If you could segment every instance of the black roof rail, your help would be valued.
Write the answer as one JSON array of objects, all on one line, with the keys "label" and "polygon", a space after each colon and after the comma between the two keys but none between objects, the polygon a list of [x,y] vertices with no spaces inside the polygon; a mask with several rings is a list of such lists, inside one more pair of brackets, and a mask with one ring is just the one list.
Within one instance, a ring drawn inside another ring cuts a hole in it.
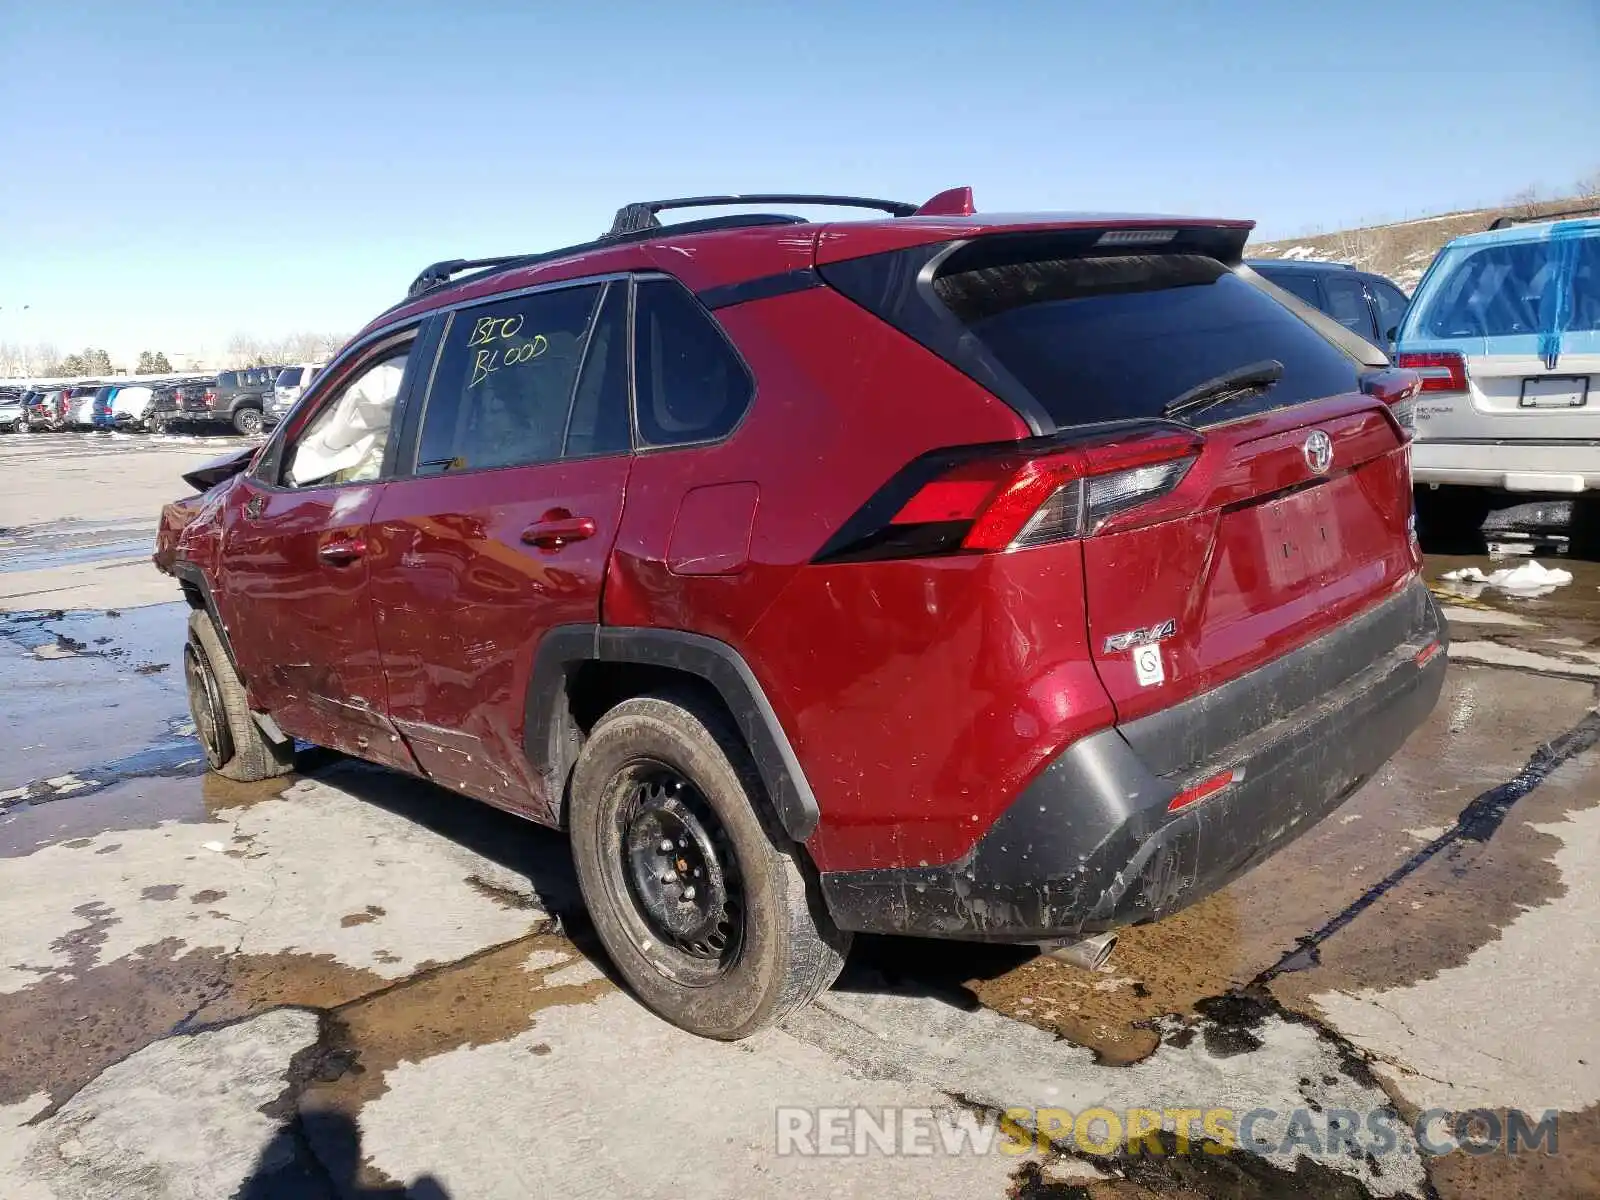
[{"label": "black roof rail", "polygon": [[1586,215],[1600,214],[1600,205],[1527,216],[1518,216],[1504,215],[1497,218],[1488,226],[1488,230],[1493,231],[1527,223],[1536,223]]},{"label": "black roof rail", "polygon": [[658,213],[667,209],[758,204],[803,204],[876,209],[895,217],[912,216],[918,209],[917,205],[898,201],[852,196],[788,193],[755,193],[705,196],[632,203],[619,208],[607,237],[613,238],[659,227]]},{"label": "black roof rail", "polygon": [[617,211],[610,231],[592,241],[541,252],[473,259],[440,260],[427,266],[412,280],[402,304],[453,281],[454,277],[468,271],[496,271],[515,266],[526,266],[618,242],[645,238],[667,227],[678,233],[756,225],[803,223],[803,218],[784,214],[766,213],[734,214],[663,226],[656,215],[666,209],[759,204],[803,204],[876,209],[901,218],[918,212],[917,204],[863,197],[793,193],[758,193],[678,198],[627,204]]},{"label": "black roof rail", "polygon": [[764,225],[805,223],[802,217],[780,214],[733,214],[688,222],[675,223],[668,228],[657,224],[624,234],[609,233],[597,239],[546,251],[468,260],[464,259],[445,260],[429,265],[412,281],[401,304],[453,281],[453,277],[467,271],[483,271],[496,272],[513,266],[528,266],[616,243],[644,239],[665,228],[682,234],[716,229]]}]

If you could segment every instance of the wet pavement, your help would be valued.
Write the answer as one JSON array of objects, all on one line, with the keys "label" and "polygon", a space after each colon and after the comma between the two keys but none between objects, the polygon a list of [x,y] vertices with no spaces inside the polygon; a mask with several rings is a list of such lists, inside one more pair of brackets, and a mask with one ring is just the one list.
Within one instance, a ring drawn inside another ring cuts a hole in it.
[{"label": "wet pavement", "polygon": [[[1161,924],[1126,930],[1106,968],[1092,973],[1022,950],[862,938],[835,989],[779,1028],[732,1046],[698,1040],[659,1022],[618,987],[584,920],[563,838],[429,785],[319,751],[303,752],[295,777],[240,785],[203,773],[177,664],[186,612],[167,581],[129,553],[186,467],[224,450],[224,439],[163,444],[64,436],[0,441],[0,711],[9,736],[0,747],[0,1196],[13,1200],[101,1197],[565,1196],[944,1195],[1007,1197],[1596,1196],[1600,1184],[1600,720],[1593,666],[1600,669],[1600,566],[1539,555],[1576,578],[1547,597],[1450,591],[1438,576],[1488,558],[1429,560],[1457,645],[1441,704],[1396,760],[1319,827],[1225,890]],[[885,1153],[851,1125],[840,1155],[780,1135],[842,1106],[992,1133],[1009,1109],[1016,1134],[981,1153],[935,1136],[933,1152]],[[1447,1151],[1458,1114],[1477,1112],[1461,1130],[1502,1133],[1494,1152]],[[1251,1110],[1258,1142],[1216,1154],[1224,1109],[1234,1134]],[[1543,1141],[1506,1153],[1510,1130],[1551,1113]],[[1132,1155],[1126,1141],[1141,1111],[1160,1128]],[[86,511],[84,482],[107,484],[104,514]],[[1337,1137],[1347,1113],[1364,1136]]]}]

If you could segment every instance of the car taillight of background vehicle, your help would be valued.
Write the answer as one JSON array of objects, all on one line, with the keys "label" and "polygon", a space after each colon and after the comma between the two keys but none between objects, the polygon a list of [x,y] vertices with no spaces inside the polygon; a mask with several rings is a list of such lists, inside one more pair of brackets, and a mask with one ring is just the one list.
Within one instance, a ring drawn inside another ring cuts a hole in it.
[{"label": "car taillight of background vehicle", "polygon": [[1416,372],[1421,379],[1421,392],[1464,392],[1468,388],[1464,356],[1455,352],[1403,352],[1398,355],[1397,365]]},{"label": "car taillight of background vehicle", "polygon": [[[1175,490],[1189,471],[1205,442],[1201,435],[1164,430],[1135,433],[1110,444],[1070,446],[1029,455],[1009,448],[967,456],[951,452],[961,460],[916,484],[927,472],[927,459],[913,464],[863,508],[818,555],[818,562],[975,552],[1012,551],[1094,534],[1115,516],[1121,525],[1133,519],[1133,511]],[[892,509],[888,505],[910,482],[915,490]]]},{"label": "car taillight of background vehicle", "polygon": [[207,389],[202,396],[202,402],[207,407],[214,407],[217,401],[217,395],[213,390]]}]

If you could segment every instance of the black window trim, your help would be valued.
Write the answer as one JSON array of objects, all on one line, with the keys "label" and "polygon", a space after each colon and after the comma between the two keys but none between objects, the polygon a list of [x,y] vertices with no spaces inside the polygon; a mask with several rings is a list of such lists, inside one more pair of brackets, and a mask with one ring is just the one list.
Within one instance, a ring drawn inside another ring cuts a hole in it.
[{"label": "black window trim", "polygon": [[[649,455],[721,445],[736,436],[748,420],[759,398],[760,385],[756,375],[733,339],[699,297],[681,280],[665,272],[655,271],[633,272],[629,308],[629,403],[634,455]],[[658,444],[645,441],[638,420],[639,396],[637,372],[638,361],[637,340],[639,284],[664,280],[678,287],[689,301],[695,305],[719,336],[744,374],[749,387],[749,395],[739,418],[726,432],[715,437],[689,441]]]},{"label": "black window trim", "polygon": [[[300,402],[281,421],[248,475],[253,484],[266,491],[279,493],[375,486],[393,478],[410,395],[415,387],[418,370],[413,359],[414,351],[425,346],[434,324],[429,314],[378,331],[343,350],[304,392]],[[392,434],[385,448],[384,460],[377,479],[323,484],[302,489],[282,483],[284,450],[292,427],[295,434],[302,432],[324,408],[332,391],[341,391],[356,374],[386,358],[402,345],[407,346],[407,362],[391,423]],[[337,376],[337,384],[318,385]],[[342,374],[346,362],[352,367],[349,374]],[[303,418],[296,416],[303,408],[306,414]]]},{"label": "black window trim", "polygon": [[[418,387],[408,424],[403,430],[394,471],[387,478],[394,480],[455,478],[498,471],[554,466],[573,461],[584,461],[632,453],[634,447],[602,454],[566,455],[565,445],[577,388],[588,358],[589,337],[602,311],[610,286],[628,282],[629,273],[620,271],[567,279],[475,297],[430,311],[437,318],[439,332],[425,383]],[[416,470],[422,428],[437,380],[437,372],[447,339],[459,312],[539,294],[597,285],[599,293],[586,327],[584,352],[568,396],[567,422],[563,430],[563,454],[553,459],[488,467],[467,468],[457,471],[419,475]],[[629,381],[629,405],[631,422],[632,371],[630,354]],[[630,351],[632,305],[630,300],[628,316]]]}]

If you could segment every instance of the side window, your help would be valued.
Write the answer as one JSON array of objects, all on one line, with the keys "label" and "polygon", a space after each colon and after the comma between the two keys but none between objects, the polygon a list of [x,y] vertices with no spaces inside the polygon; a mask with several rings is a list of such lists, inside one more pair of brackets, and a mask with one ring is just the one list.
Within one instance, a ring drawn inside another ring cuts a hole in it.
[{"label": "side window", "polygon": [[1379,329],[1380,334],[1387,340],[1389,331],[1398,327],[1408,302],[1407,297],[1398,289],[1383,281],[1374,279],[1368,281],[1368,286],[1377,305]]},{"label": "side window", "polygon": [[1352,274],[1331,274],[1322,281],[1328,296],[1328,314],[1349,330],[1370,341],[1376,336],[1363,285],[1359,277]]},{"label": "side window", "polygon": [[585,457],[627,452],[631,447],[628,392],[627,283],[609,284],[592,332],[574,399],[563,446],[563,457]]},{"label": "side window", "polygon": [[361,368],[327,398],[319,412],[286,450],[283,484],[297,488],[369,481],[379,476],[390,434],[393,413],[405,371],[409,347],[403,347]]},{"label": "side window", "polygon": [[1309,275],[1294,273],[1263,273],[1268,279],[1279,287],[1291,293],[1311,306],[1320,310],[1323,306],[1323,302],[1318,291],[1315,278]]},{"label": "side window", "polygon": [[711,441],[727,435],[738,423],[751,402],[753,387],[744,367],[711,317],[685,289],[671,280],[642,280],[637,289],[635,338],[637,422],[644,443],[659,446]]},{"label": "side window", "polygon": [[593,284],[518,297],[456,312],[448,330],[423,417],[417,463],[419,475],[551,462],[561,457],[574,390],[602,287]]}]

